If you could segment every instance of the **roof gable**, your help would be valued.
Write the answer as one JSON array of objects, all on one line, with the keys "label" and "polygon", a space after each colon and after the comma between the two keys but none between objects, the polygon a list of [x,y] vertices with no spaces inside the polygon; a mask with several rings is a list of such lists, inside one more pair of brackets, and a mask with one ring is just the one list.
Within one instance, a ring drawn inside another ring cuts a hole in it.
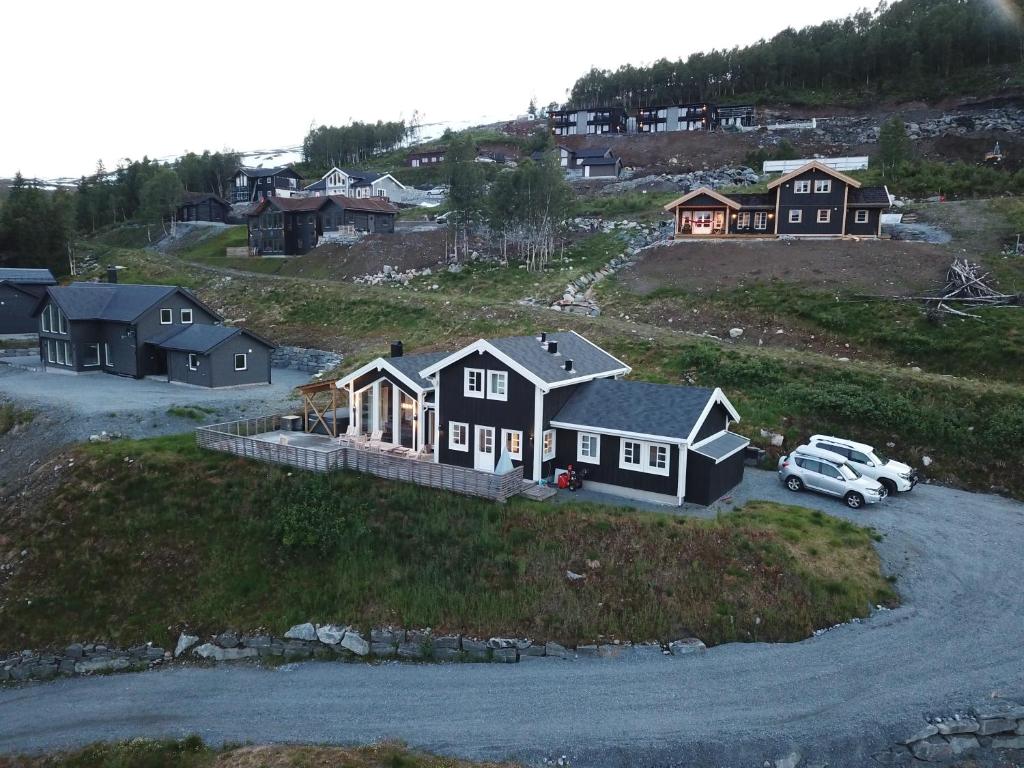
[{"label": "roof gable", "polygon": [[701,195],[706,195],[719,202],[731,208],[741,208],[740,204],[728,197],[717,192],[709,187],[702,186],[665,205],[663,209],[667,211],[675,209],[683,204],[692,200]]},{"label": "roof gable", "polygon": [[220,315],[202,302],[188,290],[177,286],[165,286],[132,284],[86,283],[79,282],[61,287],[49,287],[46,292],[70,320],[99,320],[115,322],[133,322],[168,296],[178,293],[220,320]]},{"label": "roof gable", "polygon": [[207,354],[217,347],[234,337],[244,335],[265,346],[273,348],[271,343],[259,336],[243,328],[230,326],[196,323],[186,327],[158,342],[151,342],[164,349]]},{"label": "roof gable", "polygon": [[817,170],[822,172],[847,184],[853,188],[859,189],[862,183],[814,159],[808,163],[774,180],[767,185],[768,189],[772,189],[813,170]]},{"label": "roof gable", "polygon": [[35,268],[0,268],[0,281],[14,283],[40,285],[55,285],[58,283],[49,269]]},{"label": "roof gable", "polygon": [[430,352],[405,355],[398,357],[378,357],[356,370],[339,379],[335,384],[339,389],[345,387],[351,382],[372,371],[386,369],[409,387],[415,391],[424,392],[434,390],[433,382],[419,374],[422,369],[448,356],[448,352]]}]

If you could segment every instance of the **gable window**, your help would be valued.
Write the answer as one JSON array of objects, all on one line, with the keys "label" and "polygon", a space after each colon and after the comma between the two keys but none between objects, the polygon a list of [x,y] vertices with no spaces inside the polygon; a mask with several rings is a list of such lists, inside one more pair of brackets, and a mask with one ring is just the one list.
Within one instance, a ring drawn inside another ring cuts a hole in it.
[{"label": "gable window", "polygon": [[183,324],[191,324],[193,321],[193,310],[189,308],[184,308],[180,310],[180,322]]},{"label": "gable window", "polygon": [[41,329],[45,332],[50,332],[52,327],[51,320],[52,305],[47,305],[41,315]]},{"label": "gable window", "polygon": [[737,229],[744,229],[749,228],[750,224],[750,212],[740,212],[737,217]]},{"label": "gable window", "polygon": [[556,444],[555,431],[550,429],[544,431],[542,443],[543,451],[543,460],[547,461],[554,458],[556,449]]},{"label": "gable window", "polygon": [[869,211],[866,209],[858,209],[855,213],[855,223],[862,224],[868,223],[869,219]]},{"label": "gable window", "polygon": [[814,189],[815,193],[830,193],[832,183],[831,179],[816,179],[814,185]]},{"label": "gable window", "polygon": [[244,353],[238,353],[234,355],[234,371],[242,371],[247,370],[247,355]]},{"label": "gable window", "polygon": [[468,424],[464,423],[451,421],[449,424],[449,449],[465,452],[469,451],[468,434]]},{"label": "gable window", "polygon": [[596,434],[581,432],[578,435],[578,442],[577,457],[579,461],[589,463],[600,464],[600,436]]},{"label": "gable window", "polygon": [[791,209],[788,213],[788,219],[789,223],[795,223],[797,224],[802,222],[802,210],[798,209]]},{"label": "gable window", "polygon": [[522,431],[502,429],[502,440],[504,448],[511,459],[522,460]]},{"label": "gable window", "polygon": [[794,182],[794,193],[799,194],[806,194],[810,193],[811,189],[811,184],[810,180],[799,180]]},{"label": "gable window", "polygon": [[464,396],[474,398],[485,398],[484,385],[484,369],[478,369],[466,368],[464,371]]},{"label": "gable window", "polygon": [[504,371],[487,371],[487,397],[494,400],[507,401],[507,386],[508,374]]},{"label": "gable window", "polygon": [[197,370],[199,365],[198,356],[196,353],[188,353],[187,360],[188,369],[193,371]]},{"label": "gable window", "polygon": [[90,343],[85,345],[84,350],[83,366],[87,366],[91,367],[100,365],[100,350],[99,343]]},{"label": "gable window", "polygon": [[754,230],[766,230],[767,226],[767,212],[763,211],[754,212]]},{"label": "gable window", "polygon": [[830,223],[831,215],[831,209],[817,209],[817,223]]},{"label": "gable window", "polygon": [[57,320],[57,332],[61,334],[68,334],[67,318],[61,309],[59,307],[54,309]]},{"label": "gable window", "polygon": [[160,311],[160,324],[173,324],[173,310],[169,308],[162,308]]}]

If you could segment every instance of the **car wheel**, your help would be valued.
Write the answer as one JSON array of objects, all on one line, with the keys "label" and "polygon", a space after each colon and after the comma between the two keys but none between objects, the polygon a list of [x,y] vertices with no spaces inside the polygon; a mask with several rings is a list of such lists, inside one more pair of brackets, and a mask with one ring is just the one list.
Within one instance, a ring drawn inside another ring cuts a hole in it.
[{"label": "car wheel", "polygon": [[802,481],[798,477],[794,476],[789,476],[785,482],[786,487],[790,490],[796,492],[802,490],[803,486]]},{"label": "car wheel", "polygon": [[859,494],[854,492],[849,492],[845,498],[845,501],[848,506],[853,509],[858,509],[862,507],[864,503],[863,497]]},{"label": "car wheel", "polygon": [[883,489],[882,499],[888,496],[895,496],[898,491],[895,483],[889,479],[881,479],[879,481]]}]

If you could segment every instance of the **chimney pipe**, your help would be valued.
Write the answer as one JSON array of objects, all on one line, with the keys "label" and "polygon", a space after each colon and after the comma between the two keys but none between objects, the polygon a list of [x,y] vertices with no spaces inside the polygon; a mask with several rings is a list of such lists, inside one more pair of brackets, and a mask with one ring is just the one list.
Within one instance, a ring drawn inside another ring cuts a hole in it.
[{"label": "chimney pipe", "polygon": [[108,283],[113,284],[118,284],[117,267],[115,266],[107,266],[107,279]]},{"label": "chimney pipe", "polygon": [[566,359],[564,363],[564,367],[565,371],[570,372],[573,370],[573,359]]},{"label": "chimney pipe", "polygon": [[403,342],[399,340],[397,341],[393,341],[390,346],[390,358],[398,358],[403,356]]},{"label": "chimney pipe", "polygon": [[545,344],[547,340],[547,336],[546,332],[541,332],[540,335],[540,339],[539,339],[541,344]]},{"label": "chimney pipe", "polygon": [[550,354],[558,354],[558,341],[549,341],[547,344],[547,349]]}]

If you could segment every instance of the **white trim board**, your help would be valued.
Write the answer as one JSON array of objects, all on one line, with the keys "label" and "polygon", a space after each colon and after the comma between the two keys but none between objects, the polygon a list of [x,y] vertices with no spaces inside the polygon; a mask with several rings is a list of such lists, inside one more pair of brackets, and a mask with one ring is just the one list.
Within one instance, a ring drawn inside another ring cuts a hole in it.
[{"label": "white trim board", "polygon": [[720,388],[716,387],[687,438],[686,443],[692,445],[701,426],[708,416],[711,410],[716,403],[721,403],[735,423],[741,420],[739,414]]},{"label": "white trim board", "polygon": [[367,373],[374,371],[380,372],[385,369],[403,383],[419,394],[424,394],[434,387],[424,387],[416,383],[389,363],[389,358],[378,357],[340,379],[336,383],[336,388],[341,389]]},{"label": "white trim board", "polygon": [[553,427],[593,433],[659,443],[679,445],[688,445],[688,440],[665,436],[610,429],[551,420],[549,424]]}]

